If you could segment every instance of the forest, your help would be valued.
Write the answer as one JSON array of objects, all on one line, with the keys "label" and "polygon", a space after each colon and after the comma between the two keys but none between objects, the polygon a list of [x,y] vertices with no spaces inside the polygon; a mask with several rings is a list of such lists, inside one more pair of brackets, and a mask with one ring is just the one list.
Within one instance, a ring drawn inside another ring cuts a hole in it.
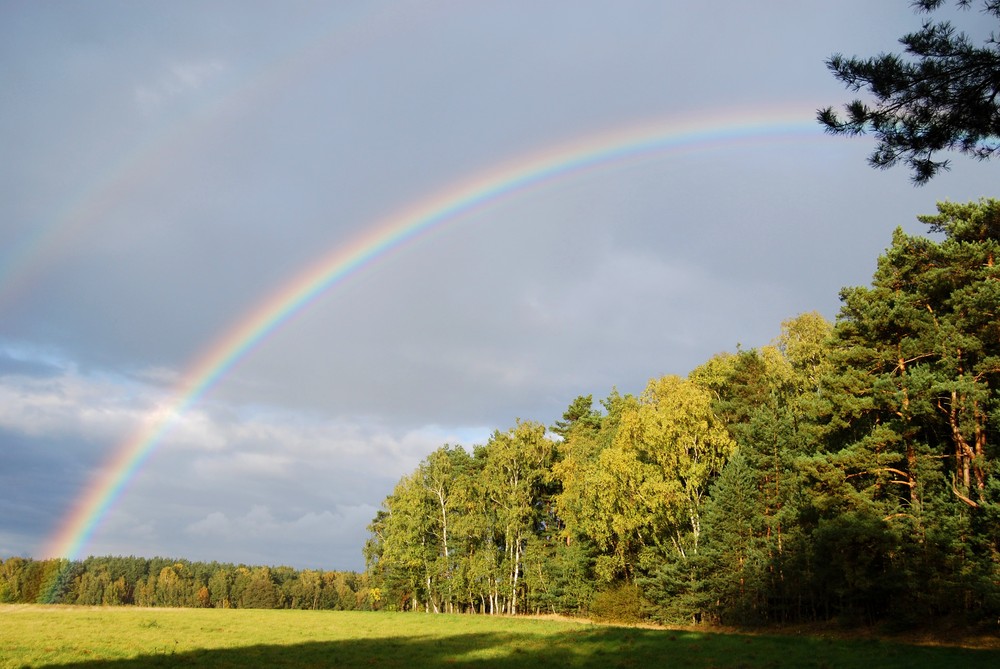
[{"label": "forest", "polygon": [[0,603],[29,603],[158,607],[357,610],[370,608],[376,594],[370,590],[366,575],[342,571],[296,570],[289,567],[252,566],[213,562],[192,562],[184,559],[127,557],[92,557],[83,560],[10,558],[0,562]]},{"label": "forest", "polygon": [[471,449],[445,444],[399,481],[372,522],[365,552],[371,586],[379,590],[381,608],[438,612],[552,613],[668,623],[777,624],[819,621],[907,626],[936,621],[995,621],[1000,613],[1000,480],[997,459],[1000,368],[1000,274],[995,263],[1000,246],[1000,200],[941,204],[936,214],[920,217],[930,235],[917,237],[896,229],[868,287],[845,288],[834,324],[813,312],[787,320],[771,345],[716,355],[686,375],[653,378],[638,397],[613,390],[595,407],[591,395],[575,398],[555,426],[520,420]]},{"label": "forest", "polygon": [[[368,527],[364,573],[198,562],[175,558],[92,557],[82,560],[0,558],[0,602],[110,606],[378,610],[495,615],[555,614],[625,622],[746,627],[831,623],[898,630],[928,626],[977,626],[996,634],[1000,607],[1000,199],[939,203],[936,213],[920,216],[926,235],[895,229],[868,285],[841,289],[841,307],[833,322],[814,311],[785,320],[771,344],[716,354],[686,374],[653,377],[637,396],[612,388],[606,397],[577,396],[553,425],[519,418],[478,445],[443,444],[397,483]],[[947,22],[925,21],[921,29],[901,38],[906,58],[888,52],[872,58],[832,56],[826,66],[849,89],[875,98],[817,112],[819,122],[834,135],[874,134],[878,142],[868,161],[877,168],[906,164],[919,185],[949,167],[936,153],[957,152],[984,161],[1000,153],[1000,42],[992,31],[981,48]],[[980,4],[984,17],[1000,20],[998,0],[913,0],[918,12]]]},{"label": "forest", "polygon": [[845,288],[835,323],[812,311],[786,321],[770,346],[717,354],[683,377],[654,377],[639,396],[612,391],[595,406],[592,396],[577,396],[554,426],[521,419],[470,449],[444,444],[399,481],[369,526],[365,574],[129,557],[34,560],[15,556],[0,562],[0,602],[237,608],[371,609],[518,615],[548,613],[630,622],[772,625],[824,621],[853,625],[887,624],[900,628],[937,622],[994,624],[1000,614],[1000,467],[998,461],[1000,360],[1000,200],[939,204],[937,214],[919,217],[930,233],[920,237],[896,229],[868,287]]}]

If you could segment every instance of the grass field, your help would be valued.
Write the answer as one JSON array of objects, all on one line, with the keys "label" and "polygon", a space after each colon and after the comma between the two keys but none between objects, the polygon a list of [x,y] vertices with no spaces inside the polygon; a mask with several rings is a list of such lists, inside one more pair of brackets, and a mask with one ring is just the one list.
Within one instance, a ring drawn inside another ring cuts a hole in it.
[{"label": "grass field", "polygon": [[395,667],[406,669],[447,666],[470,666],[488,668],[569,667],[742,667],[917,668],[962,667],[1000,668],[1000,650],[908,645],[875,640],[793,636],[748,635],[601,626],[574,621],[386,613],[259,610],[166,609],[0,606],[0,669],[50,666],[128,669],[144,667]]}]

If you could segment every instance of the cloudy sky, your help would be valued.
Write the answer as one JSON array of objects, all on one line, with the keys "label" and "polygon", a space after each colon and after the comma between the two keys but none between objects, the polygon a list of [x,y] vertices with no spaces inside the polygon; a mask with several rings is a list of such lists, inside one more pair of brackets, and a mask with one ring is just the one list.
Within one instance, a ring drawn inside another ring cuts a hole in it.
[{"label": "cloudy sky", "polygon": [[467,180],[551,151],[639,127],[734,127],[747,118],[770,122],[771,132],[712,138],[568,171],[472,207],[337,281],[284,321],[176,415],[96,523],[80,554],[157,555],[307,568],[361,569],[365,527],[397,479],[444,442],[471,446],[522,418],[552,424],[576,395],[640,391],[651,376],[686,373],[716,352],[769,343],[785,319],[813,309],[834,318],[841,287],[866,283],[895,226],[921,232],[916,218],[944,199],[964,201],[995,194],[996,167],[956,157],[951,171],[916,189],[904,167],[878,173],[864,163],[872,141],[834,138],[807,127],[817,108],[851,98],[822,63],[834,51],[872,56],[921,23],[906,0],[668,2],[663,0],[456,2],[24,2],[0,3],[0,555],[42,556],[125,446],[156,429],[197,379],[197,362],[261,304],[308,268],[430,197],[446,196]]}]

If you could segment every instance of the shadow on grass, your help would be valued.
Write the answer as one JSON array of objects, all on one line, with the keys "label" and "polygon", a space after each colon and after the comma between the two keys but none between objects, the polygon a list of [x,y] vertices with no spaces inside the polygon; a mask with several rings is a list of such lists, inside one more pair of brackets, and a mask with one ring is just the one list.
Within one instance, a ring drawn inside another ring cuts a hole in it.
[{"label": "shadow on grass", "polygon": [[557,634],[507,633],[466,633],[429,637],[394,636],[355,640],[317,641],[286,645],[248,645],[240,647],[145,655],[127,660],[97,660],[50,666],[74,669],[137,669],[149,667],[205,667],[209,668],[284,667],[392,668],[419,669],[426,667],[463,666],[502,669],[541,667],[586,667],[615,668],[666,667],[677,668],[728,667],[759,668],[798,667],[872,669],[876,667],[908,669],[955,666],[994,669],[1000,665],[1000,652],[955,648],[912,646],[875,641],[771,636],[752,636],[601,627],[583,627]]}]

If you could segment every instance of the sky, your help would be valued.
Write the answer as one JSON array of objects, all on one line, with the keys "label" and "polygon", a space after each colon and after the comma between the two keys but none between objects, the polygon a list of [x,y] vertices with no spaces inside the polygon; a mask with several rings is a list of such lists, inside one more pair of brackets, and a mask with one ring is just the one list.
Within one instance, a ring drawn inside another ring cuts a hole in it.
[{"label": "sky", "polygon": [[[661,0],[230,2],[0,2],[0,533],[0,556],[125,555],[330,569],[362,569],[366,526],[398,480],[441,444],[473,446],[525,419],[552,425],[577,395],[640,392],[650,378],[686,374],[718,352],[767,345],[785,320],[813,309],[834,320],[842,287],[866,284],[895,227],[919,234],[938,200],[967,201],[995,195],[996,166],[954,155],[952,169],[917,189],[904,166],[878,172],[865,164],[874,140],[830,137],[813,120],[817,109],[853,98],[823,65],[833,52],[866,56],[897,49],[896,39],[922,22],[905,0],[665,2]],[[313,282],[309,295],[292,292],[342,256],[358,266]],[[972,10],[956,18],[975,32],[983,18]],[[377,233],[394,242],[386,251],[372,245]],[[404,240],[391,226],[422,227]],[[478,182],[492,197],[470,196]],[[245,334],[257,315],[257,339]],[[607,150],[631,140],[632,151]]]}]

